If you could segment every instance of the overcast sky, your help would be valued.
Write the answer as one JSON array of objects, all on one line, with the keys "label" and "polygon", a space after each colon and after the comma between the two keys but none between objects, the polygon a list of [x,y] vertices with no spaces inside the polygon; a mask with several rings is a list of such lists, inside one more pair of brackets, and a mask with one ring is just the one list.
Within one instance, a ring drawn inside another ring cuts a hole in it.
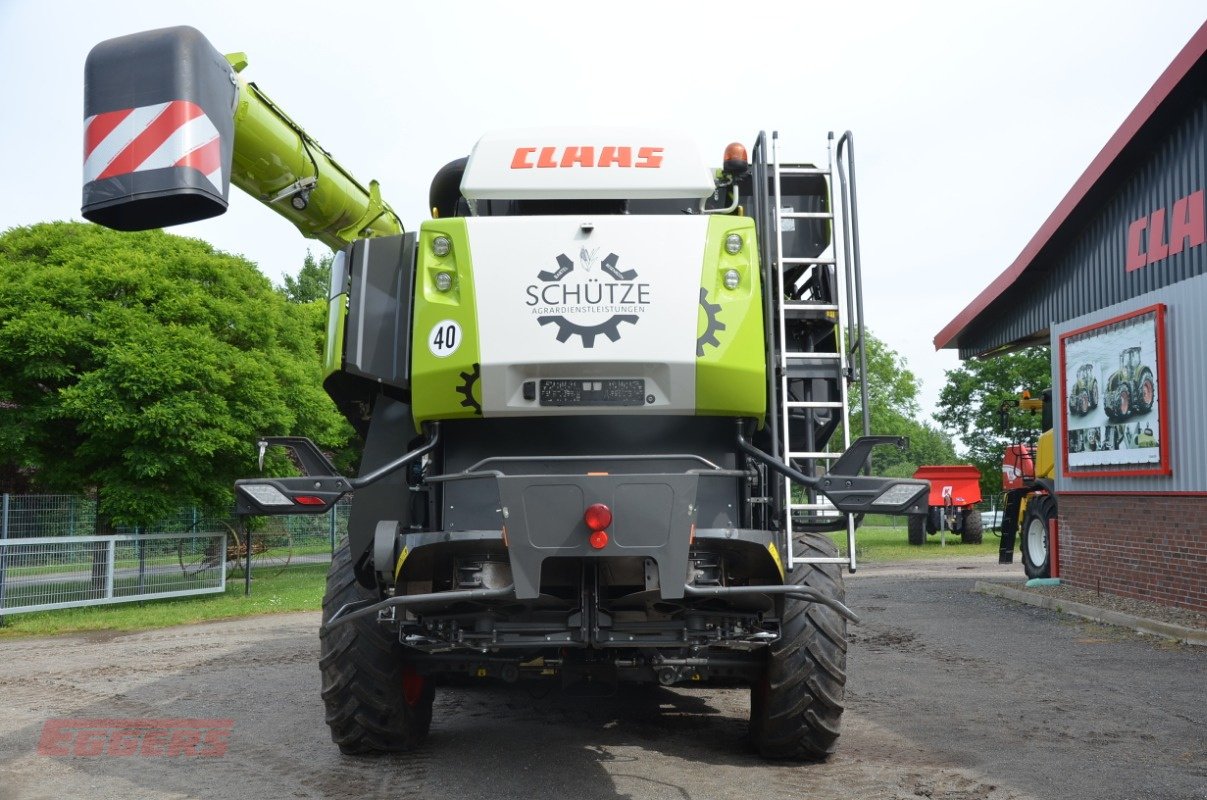
[{"label": "overcast sky", "polygon": [[[752,143],[759,129],[778,130],[786,157],[825,159],[826,131],[851,129],[856,135],[867,321],[871,329],[904,357],[923,383],[923,407],[928,415],[957,356],[932,349],[934,335],[1010,264],[1121,122],[1205,19],[1203,0],[985,3],[813,2],[711,3],[613,0],[601,3],[561,1],[337,2],[60,2],[0,0],[1,150],[6,156],[6,191],[0,193],[0,229],[52,219],[80,219],[83,60],[96,42],[133,32],[183,23],[199,28],[221,52],[246,51],[252,79],[364,183],[374,177],[409,228],[425,220],[428,183],[435,168],[468,152],[482,132],[495,128],[555,125],[647,125],[685,130],[716,162],[729,141]],[[176,229],[252,259],[275,284],[299,268],[307,250],[326,250],[234,188],[226,216]]]}]

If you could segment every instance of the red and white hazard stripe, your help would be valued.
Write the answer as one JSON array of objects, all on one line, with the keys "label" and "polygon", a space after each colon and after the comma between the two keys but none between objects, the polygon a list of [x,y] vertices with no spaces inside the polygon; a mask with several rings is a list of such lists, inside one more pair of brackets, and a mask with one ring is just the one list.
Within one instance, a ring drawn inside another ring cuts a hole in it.
[{"label": "red and white hazard stripe", "polygon": [[103,113],[86,118],[84,122],[84,183],[123,175],[135,172],[170,167],[192,167],[201,172],[218,190],[222,190],[222,175],[220,141],[217,129],[199,106],[189,101],[175,100],[158,104]]}]

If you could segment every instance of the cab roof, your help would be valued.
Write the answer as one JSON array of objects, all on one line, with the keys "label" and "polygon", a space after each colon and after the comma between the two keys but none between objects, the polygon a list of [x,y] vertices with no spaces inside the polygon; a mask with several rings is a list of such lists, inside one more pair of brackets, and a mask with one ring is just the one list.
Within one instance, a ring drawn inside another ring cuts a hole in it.
[{"label": "cab roof", "polygon": [[461,184],[461,194],[472,203],[478,200],[635,199],[707,198],[716,190],[712,171],[704,162],[695,142],[682,134],[663,130],[635,128],[532,128],[493,132],[482,137],[472,150]]}]

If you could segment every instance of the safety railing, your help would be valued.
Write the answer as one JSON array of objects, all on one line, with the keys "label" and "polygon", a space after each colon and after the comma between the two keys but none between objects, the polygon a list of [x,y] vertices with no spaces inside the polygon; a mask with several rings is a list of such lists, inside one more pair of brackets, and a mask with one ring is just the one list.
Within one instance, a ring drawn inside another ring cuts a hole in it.
[{"label": "safety railing", "polygon": [[[0,540],[40,537],[76,537],[97,534],[96,500],[80,495],[38,495],[0,494]],[[322,516],[302,515],[276,518],[269,527],[276,536],[287,535],[298,563],[306,563],[334,551],[336,545],[347,533],[351,502],[347,497]],[[197,531],[216,531],[237,525],[237,520],[229,515],[208,515],[196,507],[183,507],[145,528],[117,525],[112,528],[112,533],[122,535],[137,535],[145,529],[158,533],[191,533]]]},{"label": "safety railing", "polygon": [[0,616],[16,613],[224,592],[226,586],[227,540],[226,532],[192,532],[133,535],[33,537],[0,540]]}]

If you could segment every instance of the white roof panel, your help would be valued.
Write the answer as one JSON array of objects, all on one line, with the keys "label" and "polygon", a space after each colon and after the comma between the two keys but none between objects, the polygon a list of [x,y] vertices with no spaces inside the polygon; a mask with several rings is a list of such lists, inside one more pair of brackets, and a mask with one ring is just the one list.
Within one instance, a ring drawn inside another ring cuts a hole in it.
[{"label": "white roof panel", "polygon": [[659,130],[630,128],[532,128],[489,133],[474,146],[461,183],[462,194],[471,202],[481,199],[583,199],[699,198],[710,196],[715,188],[712,170],[705,164],[694,141],[678,133]]}]

